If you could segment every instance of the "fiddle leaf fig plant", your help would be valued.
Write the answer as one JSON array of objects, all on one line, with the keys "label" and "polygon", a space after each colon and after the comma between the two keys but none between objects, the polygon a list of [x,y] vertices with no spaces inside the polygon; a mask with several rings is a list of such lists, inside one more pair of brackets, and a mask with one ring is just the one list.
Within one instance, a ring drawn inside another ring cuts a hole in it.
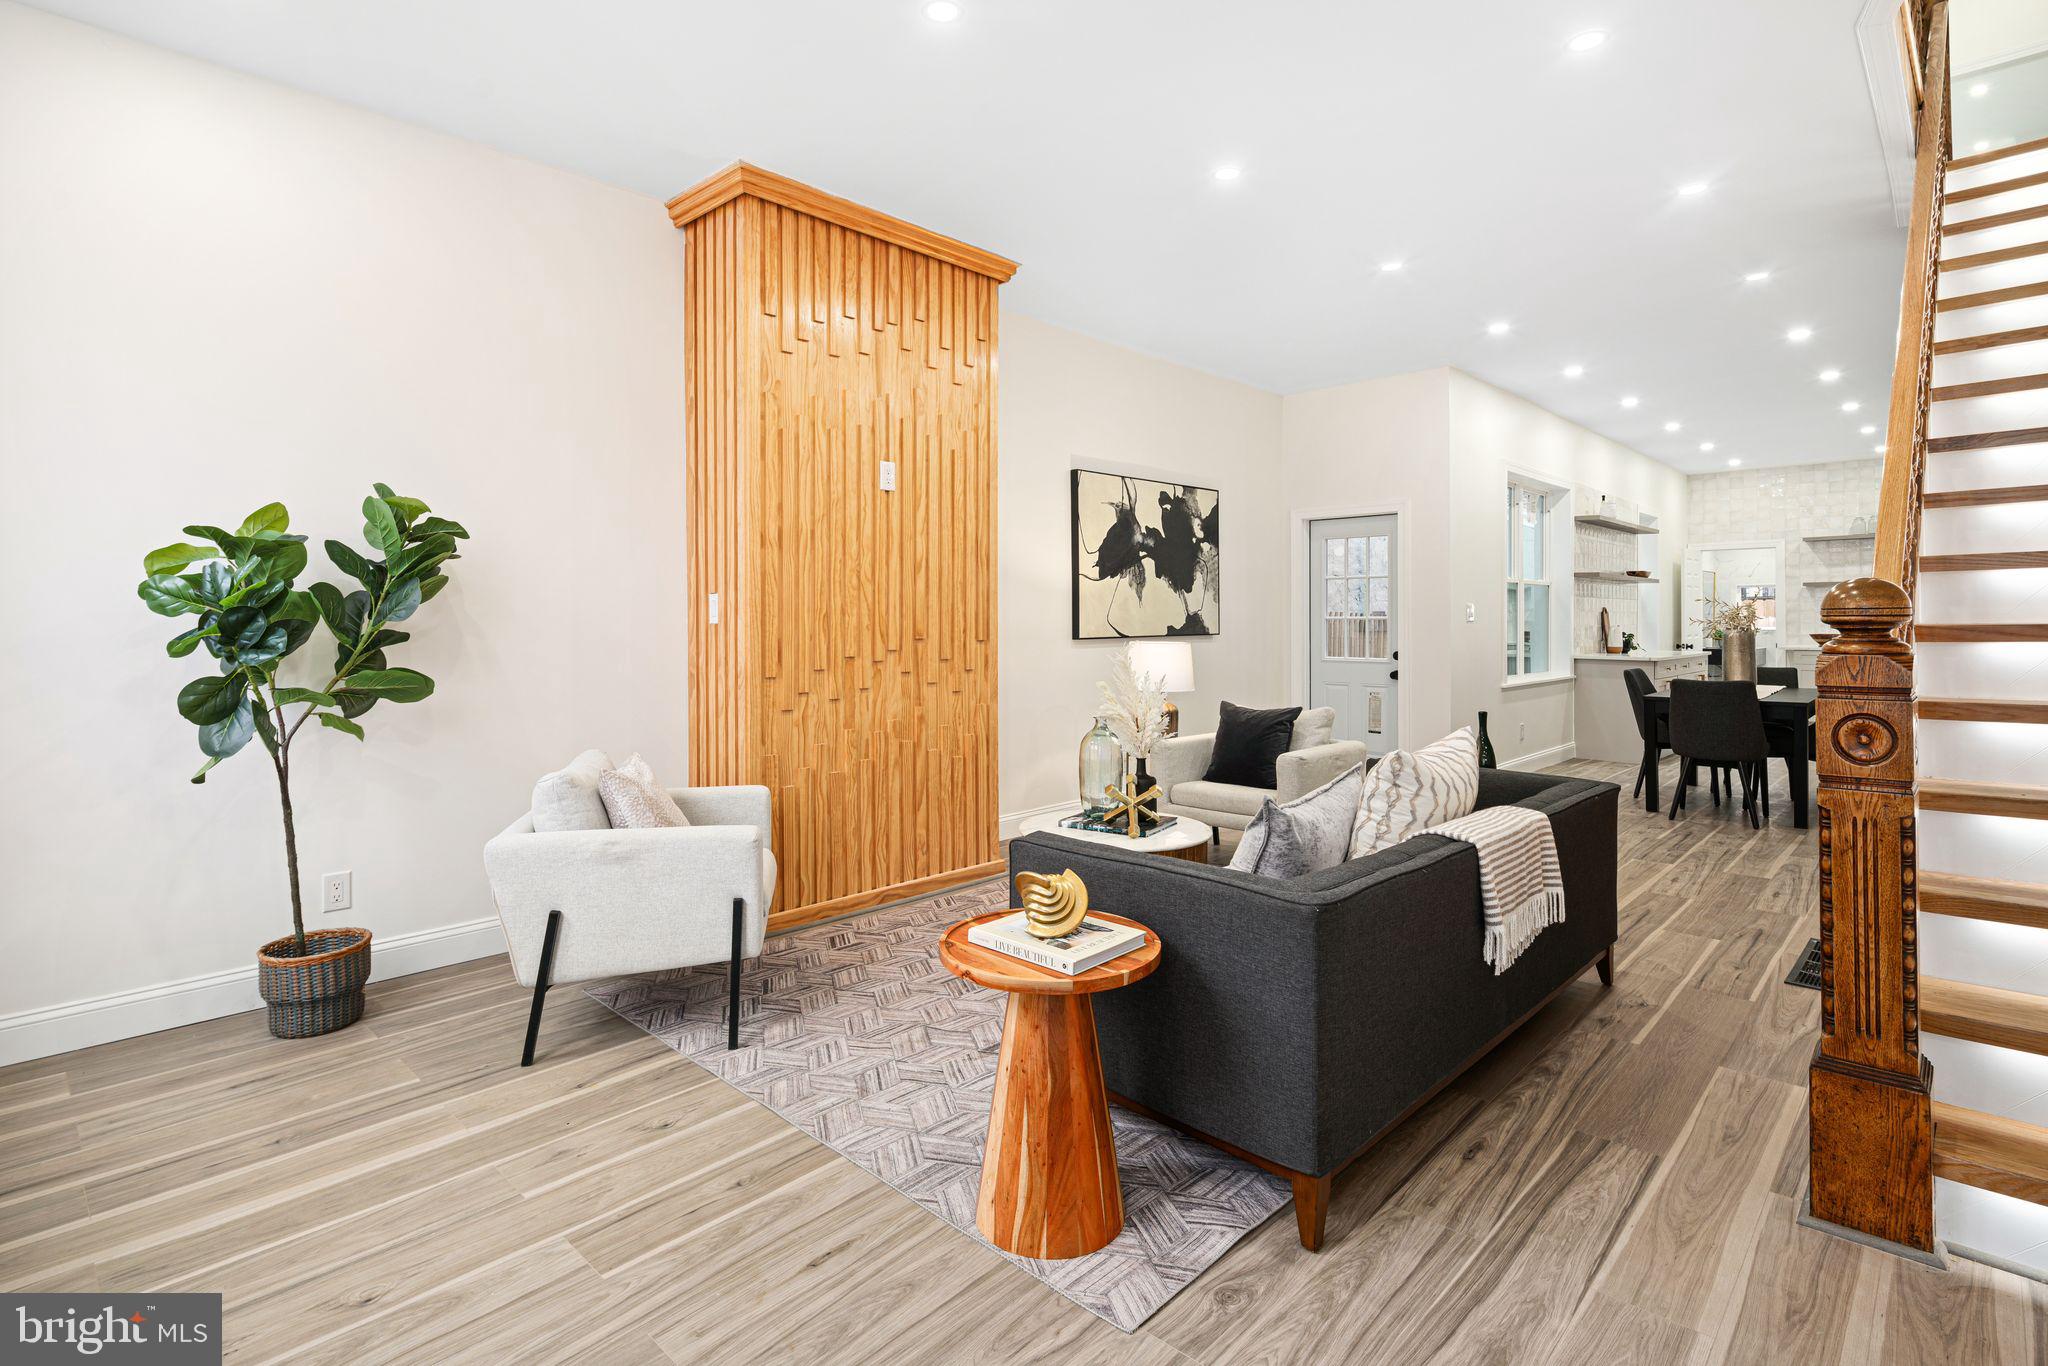
[{"label": "fiddle leaf fig plant", "polygon": [[[234,532],[210,525],[185,526],[188,538],[147,553],[138,594],[151,611],[167,617],[197,617],[196,623],[167,642],[168,655],[181,659],[203,649],[217,667],[179,689],[177,712],[195,727],[204,762],[190,781],[202,784],[211,768],[258,740],[274,765],[281,802],[296,954],[305,955],[305,936],[290,782],[291,745],[309,720],[364,740],[361,718],[381,701],[410,704],[431,695],[435,682],[420,671],[390,665],[386,652],[410,639],[396,624],[408,620],[449,582],[445,567],[468,534],[461,524],[431,515],[427,505],[379,483],[362,505],[367,555],[336,539],[324,542],[328,559],[359,586],[347,589],[319,581],[302,590],[294,585],[309,561],[305,535],[292,533],[285,505],[273,502],[247,516]],[[322,623],[335,639],[331,676],[319,687],[280,685],[279,666],[310,641]]]}]

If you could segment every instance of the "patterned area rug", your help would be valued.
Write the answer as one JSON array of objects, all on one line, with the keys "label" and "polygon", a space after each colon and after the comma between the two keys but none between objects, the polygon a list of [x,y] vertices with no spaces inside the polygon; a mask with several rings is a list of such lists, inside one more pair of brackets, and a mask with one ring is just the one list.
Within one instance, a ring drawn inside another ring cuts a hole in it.
[{"label": "patterned area rug", "polygon": [[[722,1015],[727,982],[723,964],[595,984],[588,994],[975,1239],[975,1205],[1004,1007],[1004,996],[952,977],[937,960],[938,937],[952,923],[1005,905],[1006,885],[999,878],[771,939],[762,957],[744,969],[741,1047],[727,1053]],[[1125,1331],[1133,1330],[1291,1198],[1285,1181],[1147,1119],[1112,1108],[1126,1223],[1119,1237],[1100,1252],[1069,1260],[1041,1261],[1002,1254],[1057,1291]]]}]

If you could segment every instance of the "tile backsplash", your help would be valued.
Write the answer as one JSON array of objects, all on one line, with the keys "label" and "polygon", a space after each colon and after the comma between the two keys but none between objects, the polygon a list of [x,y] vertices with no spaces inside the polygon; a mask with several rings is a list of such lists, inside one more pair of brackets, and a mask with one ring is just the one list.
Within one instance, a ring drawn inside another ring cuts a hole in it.
[{"label": "tile backsplash", "polygon": [[[1870,572],[1873,541],[1807,542],[1802,537],[1848,531],[1859,525],[1875,527],[1881,467],[1874,459],[1689,476],[1687,545],[1748,540],[1781,540],[1786,555],[1780,592],[1780,640],[1791,649],[1812,645],[1808,633],[1827,629],[1818,614],[1828,587],[1819,585]],[[1698,629],[1682,622],[1679,636]]]}]

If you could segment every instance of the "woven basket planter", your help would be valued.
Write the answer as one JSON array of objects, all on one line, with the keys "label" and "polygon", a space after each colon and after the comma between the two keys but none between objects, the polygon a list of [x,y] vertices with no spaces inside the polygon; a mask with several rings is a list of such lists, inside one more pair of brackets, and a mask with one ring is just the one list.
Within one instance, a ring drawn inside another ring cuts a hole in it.
[{"label": "woven basket planter", "polygon": [[267,1003],[270,1033],[279,1038],[311,1037],[342,1029],[359,1018],[364,1010],[364,986],[371,972],[371,933],[365,928],[339,928],[306,933],[306,956],[296,956],[293,936],[284,936],[259,948],[259,992]]}]

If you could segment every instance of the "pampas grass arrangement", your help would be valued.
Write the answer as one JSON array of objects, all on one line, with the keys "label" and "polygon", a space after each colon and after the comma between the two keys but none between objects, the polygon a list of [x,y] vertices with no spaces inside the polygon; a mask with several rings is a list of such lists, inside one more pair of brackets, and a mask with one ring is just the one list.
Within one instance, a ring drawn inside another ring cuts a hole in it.
[{"label": "pampas grass arrangement", "polygon": [[1112,657],[1109,679],[1098,684],[1104,703],[1098,714],[1122,747],[1137,759],[1147,759],[1155,746],[1166,734],[1165,694],[1161,686],[1163,679],[1136,672],[1130,645],[1125,643]]}]

